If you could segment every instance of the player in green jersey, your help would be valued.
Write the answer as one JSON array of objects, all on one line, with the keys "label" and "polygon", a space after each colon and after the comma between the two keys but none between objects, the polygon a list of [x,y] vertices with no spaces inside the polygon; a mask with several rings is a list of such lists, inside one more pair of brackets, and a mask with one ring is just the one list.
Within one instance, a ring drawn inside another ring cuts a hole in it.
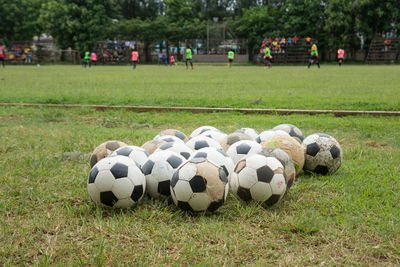
[{"label": "player in green jersey", "polygon": [[228,67],[231,68],[233,60],[234,60],[234,51],[232,50],[231,49],[228,53]]},{"label": "player in green jersey", "polygon": [[186,65],[186,69],[188,69],[188,62],[189,60],[192,70],[194,69],[192,61],[192,51],[190,47],[189,48],[189,44],[186,49],[186,59],[185,63]]},{"label": "player in green jersey", "polygon": [[271,55],[270,49],[267,45],[264,50],[264,63],[266,67],[267,65],[270,69],[272,67],[271,58],[272,58]]},{"label": "player in green jersey", "polygon": [[311,55],[307,68],[311,68],[309,67],[313,64],[317,64],[319,69],[320,67],[318,55],[318,50],[316,44],[312,41],[311,40],[311,44],[310,57]]}]

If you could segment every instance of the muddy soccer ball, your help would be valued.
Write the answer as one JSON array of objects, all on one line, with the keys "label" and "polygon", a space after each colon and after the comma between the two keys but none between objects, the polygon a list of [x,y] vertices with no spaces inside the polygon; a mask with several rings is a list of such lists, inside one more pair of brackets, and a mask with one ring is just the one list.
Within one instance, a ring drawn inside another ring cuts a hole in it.
[{"label": "muddy soccer ball", "polygon": [[227,151],[230,146],[235,143],[242,140],[253,140],[252,137],[246,134],[238,132],[234,132],[236,133],[232,133],[226,136],[220,143],[224,151]]},{"label": "muddy soccer ball", "polygon": [[90,164],[91,168],[99,161],[104,158],[110,155],[116,150],[121,147],[128,145],[124,143],[123,142],[114,140],[110,140],[103,143],[97,147],[96,147],[91,156],[90,160]]}]

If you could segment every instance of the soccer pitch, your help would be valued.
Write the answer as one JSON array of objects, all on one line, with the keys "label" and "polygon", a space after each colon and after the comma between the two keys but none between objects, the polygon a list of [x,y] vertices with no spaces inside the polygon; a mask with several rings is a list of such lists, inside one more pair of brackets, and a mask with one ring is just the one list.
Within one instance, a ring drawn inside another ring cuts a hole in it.
[{"label": "soccer pitch", "polygon": [[[194,114],[189,112],[139,113],[122,110],[97,111],[87,108],[68,109],[17,107],[0,107],[0,262],[4,265],[202,265],[210,266],[233,265],[400,265],[400,214],[398,203],[400,196],[400,121],[398,117],[379,117],[361,116],[335,117],[331,115],[246,115],[235,112]],[[330,134],[340,142],[344,153],[342,165],[338,172],[328,176],[300,174],[279,205],[267,209],[255,204],[246,205],[230,194],[225,204],[214,214],[190,215],[182,212],[171,203],[146,197],[132,210],[114,210],[99,208],[91,202],[86,187],[89,170],[89,154],[102,142],[113,139],[140,146],[164,129],[171,128],[178,129],[188,135],[199,126],[212,125],[228,134],[242,127],[251,127],[261,131],[269,129],[280,123],[289,123],[298,126],[306,136],[318,132]],[[303,67],[275,67],[270,70],[255,66],[227,67],[202,65],[186,71],[181,65],[174,68],[158,66],[140,66],[134,71],[128,66],[99,66],[88,70],[77,66],[7,67],[0,70],[0,102],[186,106],[379,110],[400,110],[399,66],[325,66],[308,70]]]}]

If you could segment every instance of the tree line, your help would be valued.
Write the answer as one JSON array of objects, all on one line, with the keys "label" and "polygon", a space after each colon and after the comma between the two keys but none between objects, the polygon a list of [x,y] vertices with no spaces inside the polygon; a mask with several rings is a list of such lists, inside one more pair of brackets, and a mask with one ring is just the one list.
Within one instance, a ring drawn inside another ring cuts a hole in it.
[{"label": "tree line", "polygon": [[6,44],[18,41],[29,41],[34,37],[45,33],[53,37],[58,47],[62,49],[71,48],[81,51],[93,49],[97,41],[112,38],[141,41],[147,46],[153,42],[163,40],[174,44],[187,39],[205,39],[207,32],[207,25],[215,18],[226,23],[233,35],[238,38],[247,39],[249,51],[257,51],[264,37],[288,36],[311,37],[318,40],[320,49],[333,51],[339,46],[354,51],[359,48],[361,35],[367,45],[374,36],[389,32],[396,33],[400,30],[400,0],[225,0],[12,0],[0,0],[0,37]]}]

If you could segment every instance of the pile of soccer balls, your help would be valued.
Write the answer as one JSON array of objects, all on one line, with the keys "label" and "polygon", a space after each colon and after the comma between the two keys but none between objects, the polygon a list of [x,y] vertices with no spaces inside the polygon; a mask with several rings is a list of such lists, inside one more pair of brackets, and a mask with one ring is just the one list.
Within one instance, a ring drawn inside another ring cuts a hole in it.
[{"label": "pile of soccer balls", "polygon": [[294,182],[301,170],[325,175],[337,172],[342,160],[342,151],[338,142],[330,135],[319,133],[313,134],[305,138],[300,130],[295,125],[282,124],[260,133],[251,128],[242,128],[228,135],[211,126],[202,126],[193,131],[189,137],[175,129],[164,130],[141,147],[131,146],[119,141],[108,141],[95,148],[90,160],[91,169],[88,180],[88,191],[91,198],[97,205],[120,208],[130,208],[142,199],[145,194],[152,198],[171,198],[180,209],[193,212],[215,211],[225,202],[230,189],[237,198],[245,202],[256,201],[268,207],[279,202]]}]

